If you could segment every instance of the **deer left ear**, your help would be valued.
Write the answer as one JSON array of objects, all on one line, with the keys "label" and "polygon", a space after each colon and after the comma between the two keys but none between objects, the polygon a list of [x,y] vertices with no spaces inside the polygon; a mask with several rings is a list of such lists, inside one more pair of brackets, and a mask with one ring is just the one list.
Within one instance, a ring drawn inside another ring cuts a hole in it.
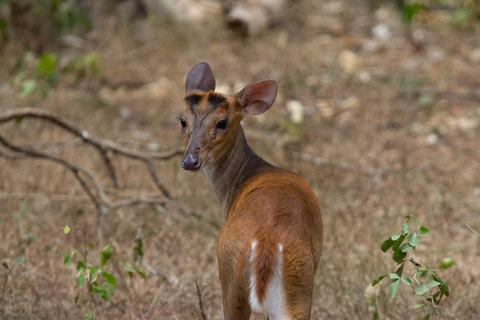
[{"label": "deer left ear", "polygon": [[193,67],[188,74],[186,80],[186,92],[187,94],[192,91],[196,90],[200,90],[205,92],[214,91],[216,84],[215,78],[211,69],[209,65],[205,62],[200,62]]},{"label": "deer left ear", "polygon": [[252,83],[248,85],[241,91],[236,95],[243,109],[243,113],[246,114],[258,115],[263,113],[271,107],[275,100],[277,93],[278,86],[276,81],[273,79],[268,79]]}]

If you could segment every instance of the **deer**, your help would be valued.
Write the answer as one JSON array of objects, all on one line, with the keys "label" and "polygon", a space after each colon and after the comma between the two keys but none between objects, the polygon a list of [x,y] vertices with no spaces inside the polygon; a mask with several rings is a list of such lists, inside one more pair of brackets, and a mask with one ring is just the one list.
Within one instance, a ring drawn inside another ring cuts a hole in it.
[{"label": "deer", "polygon": [[315,274],[322,254],[323,228],[320,207],[316,196],[309,184],[297,174],[274,166],[257,155],[249,146],[240,123],[246,114],[258,115],[267,111],[276,99],[278,87],[276,80],[268,79],[251,83],[235,95],[231,96],[215,92],[216,81],[210,66],[204,62],[199,62],[189,72],[186,79],[186,109],[180,118],[182,136],[185,144],[185,152],[181,162],[182,168],[189,171],[203,170],[217,197],[226,218],[217,238],[217,259],[222,295],[223,320],[249,320],[252,312],[266,312],[268,320],[285,320],[310,319]]}]

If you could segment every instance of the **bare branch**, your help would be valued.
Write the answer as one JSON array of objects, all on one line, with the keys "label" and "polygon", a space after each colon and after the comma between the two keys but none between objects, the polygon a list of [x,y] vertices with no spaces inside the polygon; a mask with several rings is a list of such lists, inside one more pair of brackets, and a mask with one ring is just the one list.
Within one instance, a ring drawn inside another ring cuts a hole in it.
[{"label": "bare branch", "polygon": [[474,234],[479,237],[480,237],[480,233],[478,232],[474,229],[467,223],[465,223],[465,226]]},{"label": "bare branch", "polygon": [[[31,158],[38,158],[57,163],[71,171],[99,212],[106,213],[110,209],[115,209],[140,204],[155,204],[164,207],[169,203],[179,212],[187,216],[186,211],[173,200],[156,172],[153,161],[169,159],[183,153],[179,149],[161,153],[148,153],[133,151],[118,145],[111,141],[99,139],[91,135],[86,131],[81,129],[69,121],[61,118],[49,111],[30,108],[24,108],[8,111],[0,115],[0,124],[13,120],[28,118],[34,118],[47,121],[75,135],[77,138],[64,144],[68,149],[77,145],[79,141],[94,147],[100,153],[115,187],[118,188],[119,182],[109,154],[112,153],[145,163],[152,179],[163,196],[144,196],[123,198],[117,201],[112,201],[107,194],[108,192],[94,173],[89,170],[50,153],[43,152],[29,146],[20,146],[12,143],[0,134],[0,144],[12,152],[0,149],[0,156],[8,160],[21,160]],[[63,149],[58,147],[60,143],[55,143],[57,153]]]},{"label": "bare branch", "polygon": [[196,290],[197,288],[197,293],[199,301],[199,305],[201,313],[203,320],[207,320],[207,318],[203,307],[202,298],[202,292],[198,284],[197,280],[195,280]]},{"label": "bare branch", "polygon": [[159,190],[165,197],[170,198],[169,194],[165,188],[162,181],[158,178],[152,160],[166,160],[183,153],[181,149],[174,150],[161,153],[152,153],[136,152],[120,146],[111,141],[99,139],[90,134],[85,130],[79,128],[71,122],[56,115],[48,111],[31,108],[22,108],[8,111],[0,115],[0,124],[16,119],[31,118],[36,118],[48,121],[58,126],[80,138],[86,143],[95,147],[102,157],[103,161],[116,188],[119,186],[119,182],[108,154],[112,152],[135,160],[142,161],[146,164],[153,180]]}]

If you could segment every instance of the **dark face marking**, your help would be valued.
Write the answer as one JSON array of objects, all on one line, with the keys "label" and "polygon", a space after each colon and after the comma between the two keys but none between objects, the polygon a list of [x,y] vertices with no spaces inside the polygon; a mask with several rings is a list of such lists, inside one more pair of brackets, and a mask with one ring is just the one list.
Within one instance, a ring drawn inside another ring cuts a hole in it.
[{"label": "dark face marking", "polygon": [[208,100],[211,109],[214,109],[226,101],[226,98],[223,96],[219,94],[213,93],[211,93],[208,98]]},{"label": "dark face marking", "polygon": [[203,95],[199,94],[192,94],[186,96],[185,99],[188,103],[189,106],[193,113],[195,113],[195,107],[200,103],[203,98]]}]

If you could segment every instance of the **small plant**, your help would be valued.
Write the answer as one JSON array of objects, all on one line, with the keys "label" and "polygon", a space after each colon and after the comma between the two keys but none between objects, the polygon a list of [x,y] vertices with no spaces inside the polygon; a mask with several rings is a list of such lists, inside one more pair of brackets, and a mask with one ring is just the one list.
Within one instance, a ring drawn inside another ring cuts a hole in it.
[{"label": "small plant", "polygon": [[[116,287],[116,277],[105,271],[107,262],[111,257],[113,253],[113,246],[110,244],[106,245],[100,252],[100,265],[96,266],[90,265],[87,259],[88,253],[88,248],[94,249],[94,244],[89,243],[87,247],[86,236],[86,231],[84,231],[84,251],[82,253],[77,250],[71,250],[64,255],[64,264],[67,268],[72,265],[72,259],[75,253],[79,253],[83,258],[77,260],[77,273],[75,285],[79,290],[86,287],[90,295],[97,294],[105,301],[109,301],[110,296],[114,296],[114,291]],[[90,312],[85,316],[84,320],[94,319],[94,313],[92,303],[90,303]],[[67,224],[64,228],[64,233],[67,234],[70,232],[70,228]],[[80,293],[75,297],[75,303],[77,303]],[[100,281],[100,274],[104,281]]]},{"label": "small plant", "polygon": [[[117,281],[114,275],[105,271],[107,268],[107,262],[111,257],[113,253],[113,245],[107,244],[99,253],[99,265],[92,265],[87,258],[89,249],[94,250],[94,245],[90,243],[87,244],[85,229],[83,233],[84,241],[84,245],[83,252],[74,249],[67,252],[64,257],[64,264],[67,268],[72,265],[72,259],[76,253],[82,257],[78,259],[76,267],[77,273],[75,283],[76,288],[82,290],[85,286],[90,296],[90,312],[85,316],[84,320],[94,320],[94,312],[91,299],[95,293],[105,301],[109,301],[110,297],[114,295]],[[130,267],[122,261],[123,266],[132,279],[134,273],[138,273],[142,278],[147,279],[146,273],[132,262]],[[63,229],[64,233],[68,234],[71,230],[67,224]],[[75,303],[78,303],[80,292],[75,298]]]},{"label": "small plant", "polygon": [[[392,280],[389,286],[389,293],[391,298],[395,298],[401,282],[414,289],[416,294],[425,298],[424,303],[413,305],[414,309],[425,307],[429,307],[430,309],[423,319],[428,320],[431,315],[437,315],[436,307],[440,302],[444,296],[449,296],[449,289],[446,283],[435,273],[435,269],[430,268],[429,266],[420,264],[416,259],[416,248],[419,243],[421,238],[428,235],[429,229],[421,225],[417,217],[413,215],[406,216],[406,223],[402,225],[400,235],[397,234],[393,235],[381,244],[381,249],[385,254],[390,248],[393,252],[392,259],[397,263],[398,267],[395,272],[383,275],[372,281],[372,286],[375,286],[387,276]],[[406,263],[411,263],[414,268],[413,275],[405,277],[403,274]],[[454,264],[453,258],[445,258],[439,268],[446,269],[450,267]],[[409,223],[412,218],[416,218],[416,223],[414,229],[410,231]]]}]

